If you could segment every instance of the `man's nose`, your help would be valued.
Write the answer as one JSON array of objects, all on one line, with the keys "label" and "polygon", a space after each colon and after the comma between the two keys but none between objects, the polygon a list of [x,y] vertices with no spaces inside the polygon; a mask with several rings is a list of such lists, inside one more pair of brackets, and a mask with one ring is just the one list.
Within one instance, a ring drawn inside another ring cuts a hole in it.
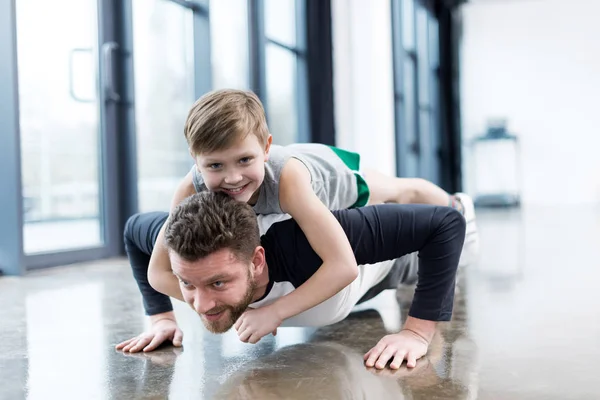
[{"label": "man's nose", "polygon": [[216,303],[214,297],[203,291],[197,289],[196,293],[195,293],[192,305],[195,311],[199,314],[204,314],[209,311],[216,307]]}]

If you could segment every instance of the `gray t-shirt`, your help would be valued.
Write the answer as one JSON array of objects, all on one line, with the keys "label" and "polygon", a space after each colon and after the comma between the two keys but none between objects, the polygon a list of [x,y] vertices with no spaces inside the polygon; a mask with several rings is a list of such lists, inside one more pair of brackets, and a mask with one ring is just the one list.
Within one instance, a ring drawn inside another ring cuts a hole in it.
[{"label": "gray t-shirt", "polygon": [[[260,188],[257,201],[253,208],[257,214],[282,214],[279,196],[279,183],[283,167],[290,158],[298,159],[306,166],[310,173],[312,188],[321,201],[331,210],[336,210],[350,208],[356,203],[358,196],[358,190],[356,174],[359,171],[352,171],[344,162],[329,146],[313,143],[302,143],[285,146],[272,145],[269,154],[269,158],[265,165],[265,174],[264,181]],[[208,190],[202,177],[194,164],[192,168],[194,188],[198,192]]]}]

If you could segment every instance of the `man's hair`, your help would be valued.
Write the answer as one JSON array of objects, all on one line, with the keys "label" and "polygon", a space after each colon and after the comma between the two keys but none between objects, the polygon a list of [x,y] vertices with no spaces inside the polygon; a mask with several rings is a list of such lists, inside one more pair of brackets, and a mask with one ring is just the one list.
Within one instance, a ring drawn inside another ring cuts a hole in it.
[{"label": "man's hair", "polygon": [[251,206],[244,202],[237,201],[223,193],[204,191],[188,197],[175,208],[168,220],[165,231],[165,238],[166,246],[187,261],[193,262],[222,249],[230,249],[238,260],[245,262],[251,260],[255,250],[260,244],[260,238],[257,217]]},{"label": "man's hair", "polygon": [[255,134],[262,146],[266,145],[269,133],[263,105],[254,92],[229,89],[223,89],[210,92],[198,99],[189,111],[184,130],[184,134],[191,152],[194,155],[227,149],[237,141],[244,139],[249,134]]}]

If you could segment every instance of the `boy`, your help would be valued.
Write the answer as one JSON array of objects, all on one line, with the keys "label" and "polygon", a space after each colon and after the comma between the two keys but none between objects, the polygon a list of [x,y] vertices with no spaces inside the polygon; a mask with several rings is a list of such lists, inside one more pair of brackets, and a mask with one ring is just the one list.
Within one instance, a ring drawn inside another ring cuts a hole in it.
[{"label": "boy", "polygon": [[[269,133],[262,104],[253,93],[235,90],[220,90],[206,94],[193,105],[186,122],[185,135],[195,165],[182,181],[173,198],[171,209],[196,192],[207,190],[224,192],[236,200],[252,205],[257,214],[289,214],[298,224],[322,262],[318,271],[298,288],[269,306],[247,311],[240,320],[256,328],[250,335],[258,338],[275,331],[281,322],[314,307],[335,295],[357,277],[358,267],[349,243],[342,228],[329,211],[387,202],[404,203],[424,203],[455,207],[462,211],[467,207],[472,208],[469,198],[463,195],[450,196],[438,187],[424,180],[391,178],[371,170],[359,175],[359,158],[357,154],[318,144],[298,144],[283,147],[272,145],[272,137]],[[159,233],[150,261],[148,276],[150,284],[158,291],[173,297],[180,293],[179,281],[172,273],[167,251],[164,245],[164,226]]]}]

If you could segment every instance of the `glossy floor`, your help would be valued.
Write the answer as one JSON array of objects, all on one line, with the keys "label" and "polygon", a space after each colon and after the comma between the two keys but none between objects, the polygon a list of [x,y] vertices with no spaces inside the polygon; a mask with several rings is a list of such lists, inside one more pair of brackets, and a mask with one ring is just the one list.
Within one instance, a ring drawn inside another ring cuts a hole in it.
[{"label": "glossy floor", "polygon": [[546,208],[521,211],[488,211],[478,213],[482,247],[480,262],[467,268],[460,281],[453,322],[442,324],[428,354],[413,371],[375,371],[364,368],[361,357],[380,337],[399,328],[410,293],[385,293],[339,324],[319,329],[281,329],[276,337],[269,336],[256,345],[241,344],[233,333],[217,336],[205,332],[198,318],[184,305],[175,305],[184,335],[184,349],[164,348],[149,354],[128,355],[114,350],[115,344],[140,332],[145,326],[139,295],[126,261],[121,259],[34,272],[24,278],[0,277],[0,399],[309,399],[600,399],[600,385],[597,381],[600,355],[600,289],[600,210],[580,208]]}]

